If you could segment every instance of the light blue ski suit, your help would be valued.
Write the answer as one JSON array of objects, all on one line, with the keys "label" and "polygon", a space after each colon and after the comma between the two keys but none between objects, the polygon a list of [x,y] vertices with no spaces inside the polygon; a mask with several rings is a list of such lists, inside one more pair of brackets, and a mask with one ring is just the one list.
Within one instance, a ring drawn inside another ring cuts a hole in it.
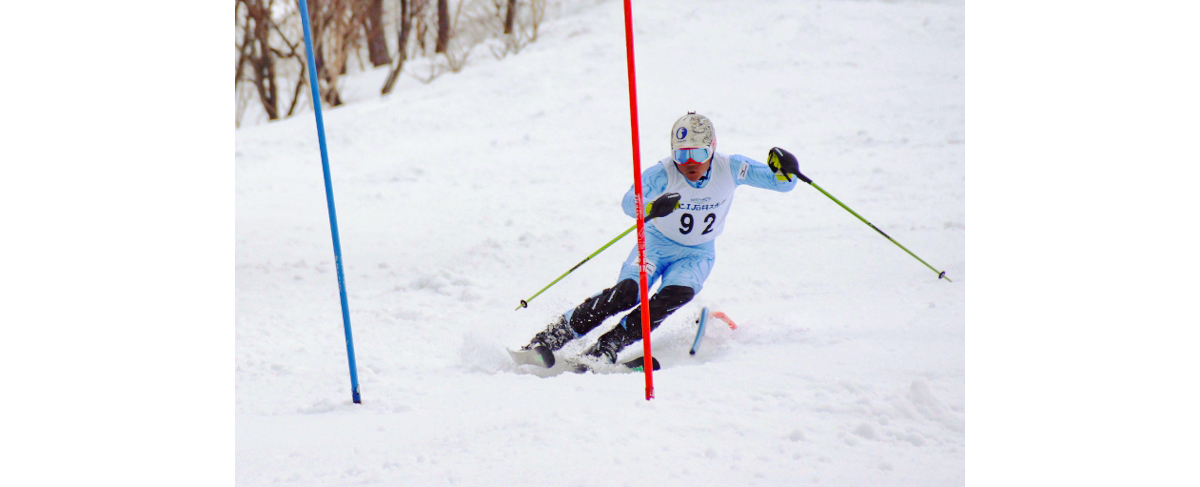
[{"label": "light blue ski suit", "polygon": [[[680,244],[662,233],[652,225],[647,224],[645,230],[648,285],[652,288],[657,280],[661,279],[660,288],[673,285],[691,287],[698,295],[715,262],[715,240],[692,246]],[[789,181],[779,180],[769,166],[742,155],[723,157],[719,153],[707,172],[699,181],[686,183],[695,188],[704,188],[715,171],[729,171],[737,186],[745,185],[782,192],[791,191],[797,184],[796,177]],[[642,172],[643,202],[650,202],[665,192],[668,185],[667,171],[677,171],[673,161],[668,157]],[[630,279],[639,280],[638,253],[636,243],[620,269],[618,281]],[[622,208],[627,215],[636,218],[634,190],[632,184],[622,201]],[[662,218],[671,219],[674,214]]]}]

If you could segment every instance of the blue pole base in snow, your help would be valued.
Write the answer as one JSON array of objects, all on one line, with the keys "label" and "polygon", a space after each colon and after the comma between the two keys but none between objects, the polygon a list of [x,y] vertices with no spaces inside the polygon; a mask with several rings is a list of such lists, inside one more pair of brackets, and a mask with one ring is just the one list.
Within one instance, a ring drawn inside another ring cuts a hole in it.
[{"label": "blue pole base in snow", "polygon": [[336,266],[346,342],[352,389],[352,398],[354,403],[361,404],[352,337],[346,290],[345,289],[341,250],[332,187],[319,90],[319,83],[317,78],[310,23],[306,0],[297,0],[301,15],[306,50],[307,66],[317,128],[322,165]]}]

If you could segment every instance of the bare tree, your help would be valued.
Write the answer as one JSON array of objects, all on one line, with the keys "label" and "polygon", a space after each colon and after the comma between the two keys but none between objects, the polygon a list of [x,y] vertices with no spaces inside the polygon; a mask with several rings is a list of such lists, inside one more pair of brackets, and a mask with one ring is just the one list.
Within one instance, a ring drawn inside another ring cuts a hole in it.
[{"label": "bare tree", "polygon": [[[392,65],[381,92],[391,93],[404,67],[419,59],[418,69],[429,73],[415,78],[427,83],[446,72],[456,72],[463,68],[473,49],[485,43],[498,58],[518,51],[537,37],[537,29],[543,15],[545,0],[456,0],[455,9],[451,11],[448,0],[397,0],[397,50],[393,59],[387,48],[383,0],[304,0],[308,8],[319,100],[332,106],[343,104],[338,87],[340,77],[348,72],[351,59],[358,59],[357,69],[367,69],[364,56],[375,66]],[[290,116],[307,104],[309,80],[302,23],[293,0],[235,0],[235,102],[235,123],[240,123],[248,108],[261,104],[263,113],[270,121]],[[288,91],[292,93],[290,102],[281,99]]]},{"label": "bare tree", "polygon": [[503,31],[504,35],[511,35],[513,31],[513,26],[515,18],[516,0],[507,0],[507,6],[504,21],[504,29]]},{"label": "bare tree", "polygon": [[271,10],[273,0],[236,0],[236,10],[241,12],[243,35],[238,48],[239,55],[235,75],[235,85],[243,79],[245,66],[251,68],[250,81],[258,92],[259,99],[269,119],[274,120],[278,119],[275,55],[270,45],[270,35],[272,27]]},{"label": "bare tree", "polygon": [[448,6],[448,0],[437,0],[437,6],[438,26],[435,53],[440,54],[445,53],[451,35],[450,26],[450,18]]},{"label": "bare tree", "polygon": [[369,6],[363,20],[367,41],[370,61],[374,67],[389,65],[391,61],[384,32],[383,11],[383,0],[363,0],[369,2]]},{"label": "bare tree", "polygon": [[342,104],[337,85],[338,78],[347,71],[349,57],[361,47],[361,24],[370,4],[360,0],[306,0],[309,8],[310,22],[316,69],[319,81],[323,82],[321,88],[321,98],[332,106],[338,106]]},{"label": "bare tree", "polygon": [[313,56],[318,82],[318,89],[321,95],[321,99],[335,106],[340,105],[340,98],[336,90],[336,73],[333,77],[334,81],[332,89],[326,88],[330,84],[326,82],[324,87],[320,85],[322,80],[327,80],[324,57],[325,35],[326,25],[330,23],[332,15],[325,11],[333,8],[323,9],[322,6],[329,6],[330,1],[312,0],[304,0],[307,4],[309,19]]},{"label": "bare tree", "polygon": [[529,29],[528,42],[533,42],[537,40],[538,36],[538,29],[544,17],[545,11],[545,0],[530,0],[530,5],[529,9],[530,17],[527,25],[522,27]]},{"label": "bare tree", "polygon": [[428,33],[428,24],[425,12],[427,6],[428,0],[410,0],[412,11],[410,15],[414,23],[414,36],[417,43],[417,51],[423,54],[427,52],[427,48],[426,41]]},{"label": "bare tree", "polygon": [[534,42],[537,38],[539,26],[544,16],[545,0],[529,0],[525,1],[511,0],[505,0],[507,8],[501,10],[501,0],[495,0],[496,15],[503,18],[503,44],[498,46],[494,45],[488,45],[497,60],[508,55],[518,53],[528,44]]},{"label": "bare tree", "polygon": [[424,0],[397,0],[399,4],[399,11],[397,24],[398,50],[395,62],[384,85],[381,90],[381,94],[385,95],[391,92],[407,58],[407,44],[412,25],[412,20],[414,13],[421,14],[414,9],[409,7],[423,8]]}]

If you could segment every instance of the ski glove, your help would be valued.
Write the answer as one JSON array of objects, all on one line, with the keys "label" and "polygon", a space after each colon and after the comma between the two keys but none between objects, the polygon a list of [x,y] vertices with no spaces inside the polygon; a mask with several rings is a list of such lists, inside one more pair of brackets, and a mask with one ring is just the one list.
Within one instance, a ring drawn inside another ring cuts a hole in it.
[{"label": "ski glove", "polygon": [[645,220],[649,220],[655,218],[665,216],[669,214],[679,207],[680,195],[677,193],[664,193],[652,202],[646,205],[646,213]]},{"label": "ski glove", "polygon": [[784,181],[791,181],[791,175],[795,175],[804,182],[811,184],[811,180],[802,174],[799,169],[797,160],[793,154],[779,147],[774,147],[769,151],[767,164],[775,174],[777,180]]}]

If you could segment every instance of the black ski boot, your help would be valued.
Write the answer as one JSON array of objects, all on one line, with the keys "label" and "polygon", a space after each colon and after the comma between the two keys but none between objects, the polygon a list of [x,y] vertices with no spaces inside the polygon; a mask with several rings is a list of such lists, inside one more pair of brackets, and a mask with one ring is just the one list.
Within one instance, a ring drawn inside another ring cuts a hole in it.
[{"label": "black ski boot", "polygon": [[530,342],[522,349],[530,349],[540,345],[550,351],[555,351],[561,349],[564,345],[578,336],[569,326],[563,316],[559,316],[556,321],[548,325],[546,329],[536,334]]},{"label": "black ski boot", "polygon": [[552,352],[561,348],[568,342],[578,337],[571,329],[562,315],[553,323],[548,325],[546,329],[539,333],[526,345],[515,351],[510,351],[513,360],[519,364],[530,364],[550,368],[557,362]]}]

